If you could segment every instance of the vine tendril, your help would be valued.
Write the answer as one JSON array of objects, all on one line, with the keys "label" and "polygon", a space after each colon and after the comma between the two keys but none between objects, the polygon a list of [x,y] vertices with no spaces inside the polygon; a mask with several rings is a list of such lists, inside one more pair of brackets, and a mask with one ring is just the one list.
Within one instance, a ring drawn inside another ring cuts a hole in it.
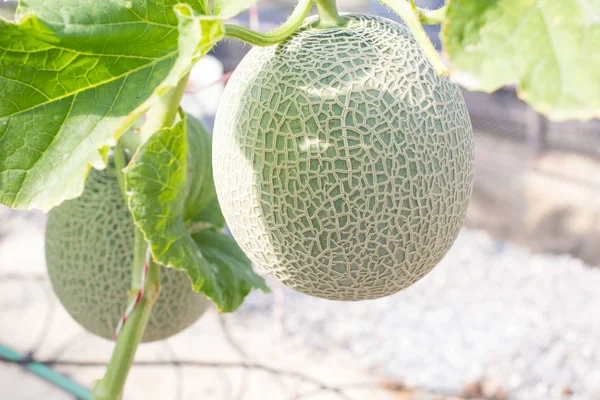
[{"label": "vine tendril", "polygon": [[225,24],[225,36],[243,41],[250,44],[258,46],[268,46],[277,44],[282,42],[295,33],[309,13],[313,2],[312,0],[301,0],[296,7],[293,12],[285,23],[275,30],[269,33],[264,34],[233,24]]},{"label": "vine tendril", "polygon": [[[425,17],[420,14],[425,10],[414,10],[411,4],[415,3],[411,1],[410,3],[403,0],[380,0],[381,3],[389,7],[402,18],[413,34],[415,38],[422,48],[437,73],[442,76],[447,76],[449,72],[447,67],[442,60],[440,56],[423,28],[422,23]],[[439,9],[434,11],[445,13],[445,9]],[[427,20],[429,21],[434,17],[428,14]],[[436,18],[440,16],[438,14]]]}]

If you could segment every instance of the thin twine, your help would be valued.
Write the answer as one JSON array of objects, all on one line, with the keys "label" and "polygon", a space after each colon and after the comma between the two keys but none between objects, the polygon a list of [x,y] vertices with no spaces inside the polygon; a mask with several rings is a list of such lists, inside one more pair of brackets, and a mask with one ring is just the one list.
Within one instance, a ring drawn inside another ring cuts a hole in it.
[{"label": "thin twine", "polygon": [[150,259],[151,255],[149,246],[146,253],[144,264],[141,276],[140,288],[135,298],[127,307],[117,326],[115,331],[114,340],[116,340],[119,334],[127,320],[133,311],[135,307],[139,302],[144,294],[145,284],[147,279]]}]

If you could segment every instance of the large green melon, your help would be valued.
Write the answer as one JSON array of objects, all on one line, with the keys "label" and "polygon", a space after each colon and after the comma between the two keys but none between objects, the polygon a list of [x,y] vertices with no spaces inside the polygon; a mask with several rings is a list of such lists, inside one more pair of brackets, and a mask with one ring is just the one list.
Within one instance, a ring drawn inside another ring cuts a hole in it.
[{"label": "large green melon", "polygon": [[[82,196],[66,202],[50,211],[46,231],[46,260],[52,286],[60,301],[72,317],[87,330],[99,336],[110,339],[114,336],[115,329],[128,303],[128,292],[131,286],[131,274],[134,244],[134,225],[121,193],[114,171],[109,168],[104,171],[91,170]],[[181,331],[199,319],[210,303],[203,295],[192,291],[190,282],[186,274],[173,269],[161,268],[161,291],[153,309],[142,341],[147,342],[165,339]]]},{"label": "large green melon", "polygon": [[474,164],[472,129],[466,106],[458,87],[447,79],[436,74],[425,55],[407,28],[386,19],[362,15],[345,15],[347,27],[316,29],[308,22],[302,30],[280,45],[251,50],[235,71],[226,89],[217,115],[213,143],[213,165],[218,198],[233,236],[255,264],[290,287],[310,295],[337,300],[356,300],[377,298],[395,293],[421,279],[442,259],[453,243],[462,225],[472,188]]}]

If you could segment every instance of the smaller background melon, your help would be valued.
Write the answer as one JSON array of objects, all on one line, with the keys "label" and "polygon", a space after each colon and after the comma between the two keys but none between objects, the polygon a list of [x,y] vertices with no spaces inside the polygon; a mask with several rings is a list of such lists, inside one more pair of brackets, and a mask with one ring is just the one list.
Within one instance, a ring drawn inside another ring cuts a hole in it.
[{"label": "smaller background melon", "polygon": [[[92,170],[86,182],[85,189],[81,197],[66,202],[50,212],[46,232],[46,258],[49,275],[55,292],[63,305],[72,317],[87,330],[99,336],[112,339],[116,326],[126,307],[131,283],[131,272],[134,244],[134,225],[124,201],[113,168],[102,171]],[[151,315],[142,342],[165,339],[181,331],[196,321],[211,303],[202,295],[192,291],[189,280],[185,273],[161,267],[161,291]]]}]

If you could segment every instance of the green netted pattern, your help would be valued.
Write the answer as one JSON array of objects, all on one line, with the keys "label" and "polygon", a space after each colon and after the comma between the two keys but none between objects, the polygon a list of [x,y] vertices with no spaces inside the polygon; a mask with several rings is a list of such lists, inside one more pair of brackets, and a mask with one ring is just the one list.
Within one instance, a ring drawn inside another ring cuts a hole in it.
[{"label": "green netted pattern", "polygon": [[411,285],[430,271],[451,247],[461,227],[471,192],[474,166],[472,129],[465,104],[458,87],[435,73],[425,55],[407,29],[393,21],[371,16],[345,15],[349,22],[345,28],[313,29],[308,22],[304,29],[279,46],[252,49],[234,73],[226,89],[217,115],[213,148],[213,164],[218,197],[232,234],[255,264],[293,289],[315,296],[338,300],[372,299],[392,294]]},{"label": "green netted pattern", "polygon": [[[86,182],[85,189],[82,196],[64,203],[50,212],[46,230],[46,258],[49,275],[55,292],[63,305],[72,317],[87,330],[99,336],[110,339],[114,335],[116,326],[126,308],[131,282],[134,242],[134,226],[122,196],[114,172],[92,170]],[[146,342],[165,339],[183,330],[197,320],[208,307],[209,302],[203,295],[193,292],[187,274],[171,269],[161,268],[161,291],[153,309],[142,341]]]}]

